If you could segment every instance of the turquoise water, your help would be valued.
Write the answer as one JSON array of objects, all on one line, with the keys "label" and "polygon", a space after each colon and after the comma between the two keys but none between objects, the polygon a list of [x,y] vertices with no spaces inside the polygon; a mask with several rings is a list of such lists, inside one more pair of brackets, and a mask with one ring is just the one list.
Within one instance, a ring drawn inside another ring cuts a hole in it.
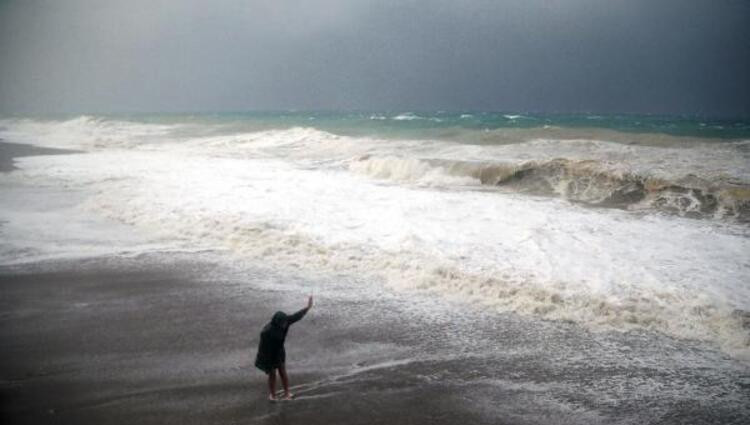
[{"label": "turquoise water", "polygon": [[497,113],[489,112],[370,112],[345,113],[325,112],[267,112],[206,115],[196,117],[255,122],[283,127],[288,126],[307,125],[326,130],[399,136],[411,133],[420,134],[433,132],[437,134],[451,134],[444,130],[470,130],[527,129],[561,128],[566,129],[603,129],[634,133],[659,133],[676,136],[736,139],[750,137],[750,120],[714,120],[701,118],[624,115],[539,115],[501,112]]},{"label": "turquoise water", "polygon": [[[536,114],[501,112],[419,112],[373,111],[349,112],[270,111],[266,112],[238,112],[183,114],[167,114],[163,113],[103,115],[96,116],[152,123],[192,123],[198,125],[212,125],[212,131],[225,132],[249,131],[298,127],[311,127],[341,135],[420,139],[430,138],[471,143],[514,143],[536,137],[567,138],[596,138],[600,136],[607,140],[649,144],[646,135],[709,139],[726,140],[750,139],[750,119],[717,119],[681,116],[566,114]],[[65,119],[74,117],[54,116],[41,118]]]},{"label": "turquoise water", "polygon": [[750,120],[713,120],[700,118],[622,115],[538,115],[513,113],[467,112],[458,113],[448,112],[367,112],[347,113],[325,112],[258,112],[252,113],[205,114],[192,116],[197,120],[218,120],[272,127],[310,126],[325,130],[353,135],[377,134],[383,136],[415,136],[431,134],[450,138],[451,131],[466,130],[531,129],[557,128],[568,129],[603,129],[634,133],[661,133],[665,135],[729,139],[750,138]]}]

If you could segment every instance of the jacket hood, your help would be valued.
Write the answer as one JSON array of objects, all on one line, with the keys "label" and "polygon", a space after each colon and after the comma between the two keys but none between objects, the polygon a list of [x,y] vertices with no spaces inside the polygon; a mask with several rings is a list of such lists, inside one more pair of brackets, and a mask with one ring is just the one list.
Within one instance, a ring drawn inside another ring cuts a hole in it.
[{"label": "jacket hood", "polygon": [[283,328],[286,323],[288,319],[288,318],[287,314],[281,311],[277,311],[273,316],[271,322],[273,325],[278,327]]}]

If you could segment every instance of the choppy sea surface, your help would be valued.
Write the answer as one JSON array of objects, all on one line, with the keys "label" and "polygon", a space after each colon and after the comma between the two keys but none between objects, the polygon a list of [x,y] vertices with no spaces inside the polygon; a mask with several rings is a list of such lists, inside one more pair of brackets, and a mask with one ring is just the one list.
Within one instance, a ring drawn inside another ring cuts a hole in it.
[{"label": "choppy sea surface", "polygon": [[390,112],[344,113],[272,112],[265,113],[35,117],[0,118],[0,137],[3,141],[74,150],[71,154],[17,158],[17,170],[0,175],[0,264],[18,264],[46,259],[175,250],[190,251],[217,250],[250,263],[311,275],[350,275],[363,285],[381,285],[399,291],[465,300],[467,307],[573,324],[595,332],[646,332],[705,344],[739,362],[750,359],[750,122],[683,117],[513,114],[507,113]]}]

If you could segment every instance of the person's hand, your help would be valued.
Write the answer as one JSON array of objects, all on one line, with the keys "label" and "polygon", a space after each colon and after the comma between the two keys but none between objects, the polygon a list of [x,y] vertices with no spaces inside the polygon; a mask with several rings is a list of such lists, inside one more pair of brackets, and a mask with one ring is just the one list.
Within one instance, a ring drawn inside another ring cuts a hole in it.
[{"label": "person's hand", "polygon": [[307,308],[310,309],[313,305],[313,296],[311,296],[313,295],[309,296],[308,300],[308,304]]}]

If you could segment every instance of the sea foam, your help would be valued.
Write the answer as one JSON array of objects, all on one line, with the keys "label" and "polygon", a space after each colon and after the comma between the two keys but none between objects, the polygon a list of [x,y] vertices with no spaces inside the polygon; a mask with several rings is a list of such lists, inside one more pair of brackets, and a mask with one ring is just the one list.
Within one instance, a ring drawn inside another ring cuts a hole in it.
[{"label": "sea foam", "polygon": [[[608,161],[633,162],[627,169],[649,168],[634,161],[644,151],[599,141],[572,142],[530,141],[523,146],[489,147],[429,142],[342,137],[308,127],[199,137],[173,136],[162,126],[130,129],[127,124],[92,121],[92,136],[79,135],[78,146],[88,147],[88,154],[23,158],[13,176],[32,183],[70,187],[87,194],[77,210],[133,226],[156,240],[177,240],[188,246],[225,249],[268,266],[325,274],[350,273],[408,291],[424,290],[468,300],[478,305],[550,319],[572,321],[597,330],[649,329],[675,336],[711,341],[739,358],[750,358],[746,311],[750,311],[750,289],[747,285],[749,237],[746,225],[669,216],[633,214],[623,210],[586,208],[561,198],[530,195],[522,191],[466,190],[465,185],[483,184],[483,175],[472,170],[479,158],[495,163],[504,158],[510,165],[508,173],[532,160],[538,169],[578,167],[585,156],[611,171]],[[707,159],[731,168],[731,159],[721,163],[722,151]],[[118,142],[124,128],[141,135]],[[662,168],[665,173],[679,173],[679,165]],[[694,153],[687,152],[679,158],[686,162]],[[560,166],[555,157],[567,153]],[[706,177],[715,171],[704,167]],[[538,146],[554,147],[550,153]],[[661,153],[662,159],[677,153]],[[642,161],[657,161],[652,155]]]}]

